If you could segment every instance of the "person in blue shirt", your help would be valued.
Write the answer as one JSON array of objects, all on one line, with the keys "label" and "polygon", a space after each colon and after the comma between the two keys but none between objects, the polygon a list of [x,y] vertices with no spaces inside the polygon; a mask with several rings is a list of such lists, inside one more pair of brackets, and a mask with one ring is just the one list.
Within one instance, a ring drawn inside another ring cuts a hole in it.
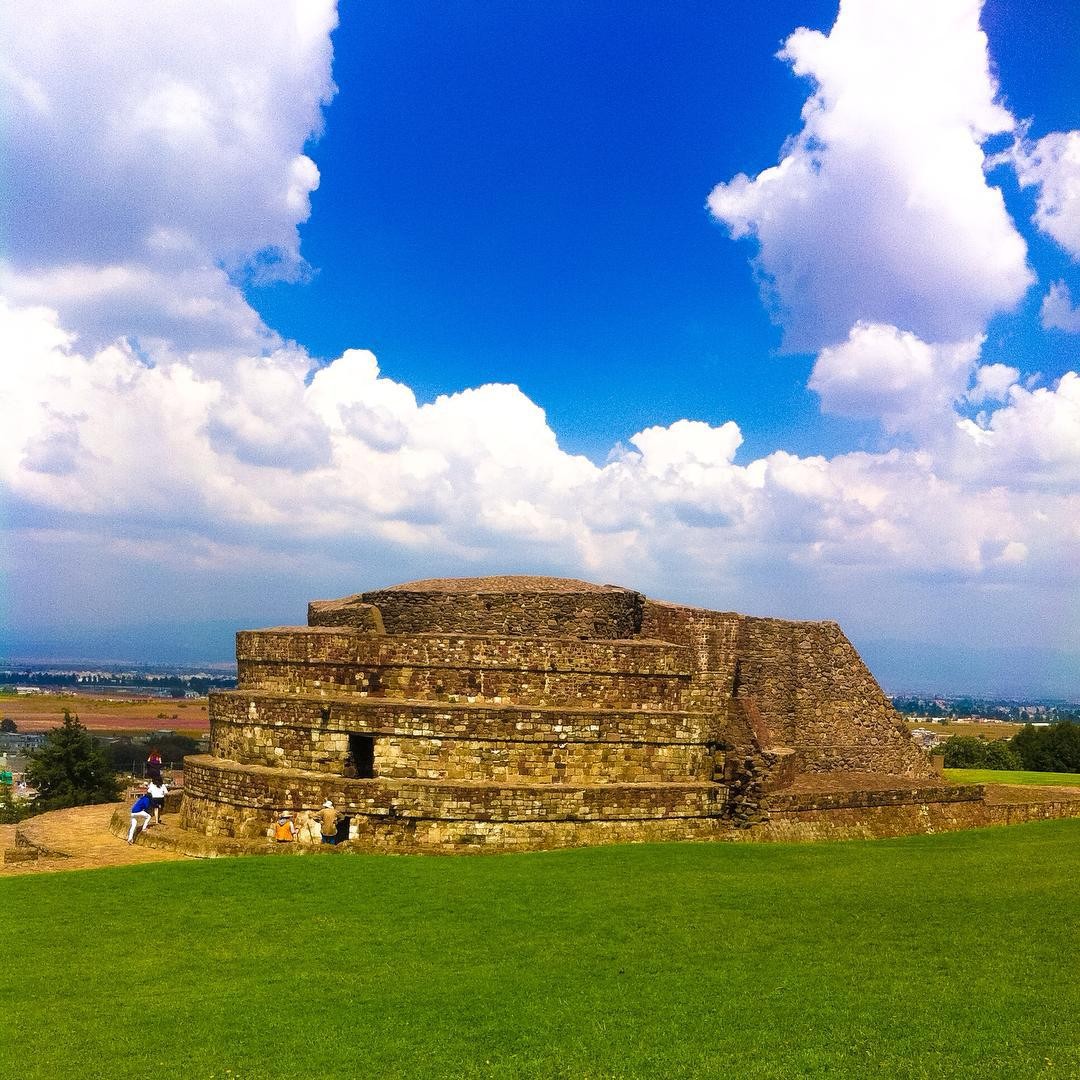
[{"label": "person in blue shirt", "polygon": [[139,832],[145,832],[150,824],[152,800],[148,792],[144,792],[131,807],[131,824],[127,841],[129,845],[134,843],[134,838],[141,817],[143,826]]}]

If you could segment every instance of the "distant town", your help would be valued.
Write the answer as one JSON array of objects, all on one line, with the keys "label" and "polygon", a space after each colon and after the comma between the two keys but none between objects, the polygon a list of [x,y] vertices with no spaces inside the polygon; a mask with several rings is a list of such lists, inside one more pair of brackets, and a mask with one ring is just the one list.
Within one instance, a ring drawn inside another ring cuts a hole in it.
[{"label": "distant town", "polygon": [[43,664],[0,667],[0,694],[24,694],[70,692],[83,694],[171,698],[176,699],[203,697],[211,690],[233,688],[236,684],[235,669],[227,667],[217,670],[183,667],[145,667],[101,664],[84,666]]},{"label": "distant town", "polygon": [[971,720],[1017,724],[1048,724],[1063,721],[1080,722],[1080,702],[1048,699],[1025,701],[1011,699],[965,696],[957,697],[939,696],[935,697],[896,695],[892,697],[893,706],[907,719],[940,721],[959,720]]}]

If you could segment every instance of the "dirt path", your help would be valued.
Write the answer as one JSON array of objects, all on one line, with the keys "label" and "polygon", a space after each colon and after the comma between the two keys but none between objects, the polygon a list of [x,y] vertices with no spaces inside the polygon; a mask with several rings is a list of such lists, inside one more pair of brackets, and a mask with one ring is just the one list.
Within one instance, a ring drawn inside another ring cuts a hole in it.
[{"label": "dirt path", "polygon": [[129,846],[124,839],[111,834],[109,827],[113,812],[125,804],[103,804],[56,811],[28,819],[17,826],[10,825],[0,826],[0,849],[14,848],[16,828],[33,843],[53,853],[35,860],[0,863],[0,876],[158,862],[175,860],[184,857],[171,851],[150,848],[138,843]]}]

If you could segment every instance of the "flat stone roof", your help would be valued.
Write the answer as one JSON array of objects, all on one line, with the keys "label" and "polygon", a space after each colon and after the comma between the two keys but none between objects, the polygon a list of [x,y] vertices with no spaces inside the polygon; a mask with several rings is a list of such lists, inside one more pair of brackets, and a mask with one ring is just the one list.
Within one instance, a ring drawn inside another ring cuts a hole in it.
[{"label": "flat stone roof", "polygon": [[599,585],[575,579],[520,575],[428,579],[395,585],[384,589],[371,590],[367,595],[384,592],[458,593],[464,594],[485,593],[507,594],[520,593],[622,593],[634,591],[622,587],[611,585]]}]

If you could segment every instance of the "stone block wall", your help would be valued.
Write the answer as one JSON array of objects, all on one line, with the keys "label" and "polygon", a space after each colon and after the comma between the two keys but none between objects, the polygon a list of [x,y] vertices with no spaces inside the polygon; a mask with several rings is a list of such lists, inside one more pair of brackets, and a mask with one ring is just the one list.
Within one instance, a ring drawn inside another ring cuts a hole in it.
[{"label": "stone block wall", "polygon": [[729,693],[734,674],[739,631],[744,617],[735,613],[717,612],[648,600],[644,603],[641,630],[641,637],[676,643],[691,650],[693,671],[697,674],[708,675],[725,685]]},{"label": "stone block wall", "polygon": [[[710,780],[724,758],[711,744],[587,742],[540,740],[501,741],[384,735],[373,736],[375,777],[468,780],[491,782],[600,784]],[[222,724],[215,724],[212,750],[215,756],[245,764],[256,764],[343,775],[349,746],[348,731]]]},{"label": "stone block wall", "polygon": [[302,728],[325,726],[362,733],[431,736],[448,738],[479,738],[554,741],[569,739],[574,741],[715,742],[719,732],[713,716],[704,712],[547,707],[512,704],[455,704],[364,698],[352,696],[330,697],[290,695],[247,689],[210,692],[211,731],[218,720],[233,724],[290,725]]},{"label": "stone block wall", "polygon": [[528,783],[617,783],[709,781],[724,764],[709,717],[701,713],[665,714],[474,706],[451,708],[409,703],[287,698],[233,691],[211,696],[211,755],[236,762],[344,775],[350,733],[373,736],[375,776],[384,777],[471,780]]},{"label": "stone block wall", "polygon": [[774,744],[792,747],[797,752],[801,771],[851,771],[888,773],[901,776],[924,777],[933,776],[928,757],[913,742],[904,724],[837,623],[801,623],[746,617],[739,631],[736,695],[750,699],[758,707]]},{"label": "stone block wall", "polygon": [[278,628],[245,632],[237,634],[238,688],[293,693],[353,694],[402,700],[481,701],[514,700],[521,704],[671,710],[720,707],[718,689],[691,683],[688,650],[669,643],[426,635],[399,637],[339,633],[325,628]]},{"label": "stone block wall", "polygon": [[644,597],[634,591],[609,587],[588,587],[579,591],[517,592],[511,591],[490,592],[428,591],[397,588],[361,594],[363,601],[379,607],[387,634],[453,633],[563,637],[594,639],[622,639],[637,636]]},{"label": "stone block wall", "polygon": [[243,766],[204,755],[186,760],[184,803],[180,826],[212,836],[257,838],[268,835],[278,814],[285,809],[296,815],[307,839],[315,838],[310,822],[325,798],[353,819],[351,838],[379,842],[380,830],[389,830],[392,845],[409,838],[402,825],[412,821],[415,828],[456,837],[473,836],[472,843],[496,846],[517,846],[504,826],[528,826],[520,838],[526,846],[558,846],[557,824],[607,823],[614,838],[644,838],[651,823],[665,821],[667,836],[700,835],[702,823],[709,823],[714,830],[724,828],[724,787],[714,784],[628,784],[597,787],[567,784],[527,785],[351,779],[255,766]]},{"label": "stone block wall", "polygon": [[336,600],[310,602],[308,606],[308,626],[347,628],[358,632],[381,634],[386,632],[379,609],[374,605],[365,603],[358,594]]}]

